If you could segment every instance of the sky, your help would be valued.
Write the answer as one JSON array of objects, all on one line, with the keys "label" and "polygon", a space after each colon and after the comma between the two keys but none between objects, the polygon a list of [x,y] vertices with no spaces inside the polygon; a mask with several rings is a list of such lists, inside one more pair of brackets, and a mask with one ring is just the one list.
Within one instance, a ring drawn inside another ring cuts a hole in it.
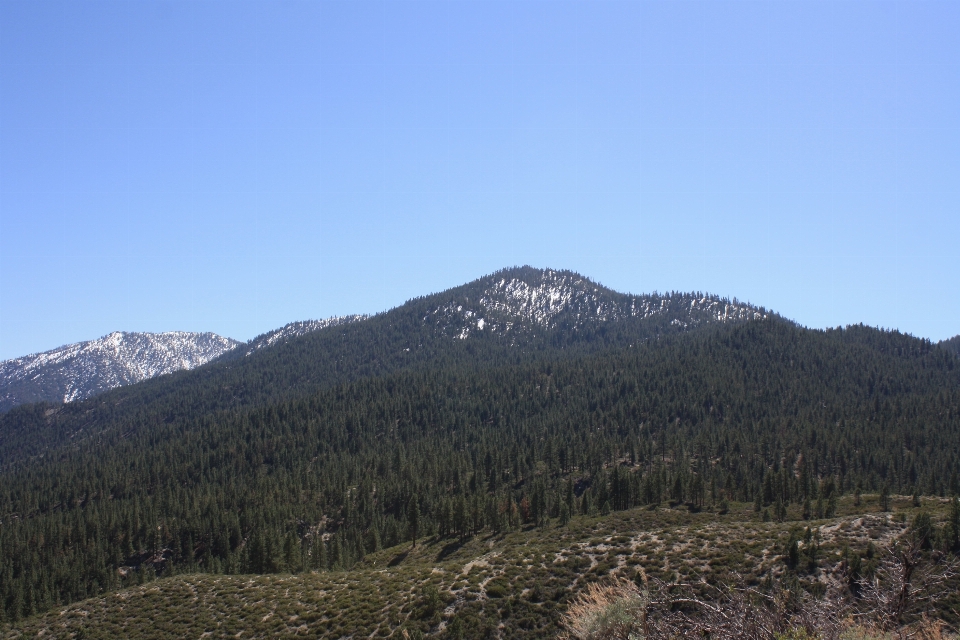
[{"label": "sky", "polygon": [[762,305],[811,328],[866,323],[940,341],[960,331],[960,3],[920,1],[687,2],[483,0],[343,2],[60,2],[0,0],[0,360],[116,331],[213,331],[242,341],[295,320],[381,311],[515,264],[571,270],[622,292],[703,291]]}]

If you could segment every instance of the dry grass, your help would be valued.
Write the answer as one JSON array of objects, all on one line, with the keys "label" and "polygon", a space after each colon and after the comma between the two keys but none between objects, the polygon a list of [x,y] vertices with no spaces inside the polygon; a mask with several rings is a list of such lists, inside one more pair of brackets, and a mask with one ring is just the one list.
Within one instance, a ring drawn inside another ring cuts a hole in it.
[{"label": "dry grass", "polygon": [[597,583],[589,584],[568,607],[563,619],[565,631],[560,638],[582,640],[621,640],[644,637],[646,616],[650,598],[633,583],[622,578],[614,578],[610,583],[602,585]]}]

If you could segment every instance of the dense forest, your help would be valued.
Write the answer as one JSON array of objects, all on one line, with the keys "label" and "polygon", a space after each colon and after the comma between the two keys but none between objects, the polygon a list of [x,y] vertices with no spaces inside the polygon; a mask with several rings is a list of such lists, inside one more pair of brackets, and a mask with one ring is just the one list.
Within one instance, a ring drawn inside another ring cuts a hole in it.
[{"label": "dense forest", "polygon": [[[646,339],[629,323],[594,329],[591,337],[558,341],[545,331],[540,347],[521,349],[498,337],[439,342],[413,322],[380,332],[384,358],[402,358],[398,344],[431,345],[435,352],[410,366],[394,363],[338,383],[307,365],[324,341],[349,342],[362,323],[289,343],[275,351],[115,392],[75,406],[23,406],[0,418],[4,470],[0,479],[0,612],[8,621],[161,573],[192,572],[234,573],[345,569],[379,548],[427,536],[463,538],[482,530],[494,532],[667,501],[689,504],[692,509],[749,501],[777,518],[788,504],[802,505],[805,517],[827,516],[846,492],[946,495],[960,492],[960,360],[947,349],[902,334],[859,327],[814,332],[773,317],[731,325],[718,325]],[[337,357],[364,359],[364,349],[343,347]],[[239,392],[257,401],[235,401]]]},{"label": "dense forest", "polygon": [[[717,322],[718,309],[732,313],[728,323],[768,315],[766,310],[700,293],[633,296],[612,291],[569,271],[546,271],[523,267],[503,270],[451,290],[418,298],[401,306],[359,322],[329,328],[249,354],[243,347],[202,368],[152,379],[130,387],[116,389],[85,402],[43,408],[35,406],[9,412],[0,421],[0,470],[25,461],[47,450],[113,429],[141,428],[244,408],[273,405],[343,383],[407,370],[474,369],[548,359],[561,359],[629,346],[681,333]],[[548,323],[516,313],[523,302],[547,313]],[[504,291],[512,285],[522,288],[525,299]],[[562,304],[551,305],[550,296],[562,296]],[[481,313],[486,324],[476,326]]]},{"label": "dense forest", "polygon": [[939,346],[956,354],[956,355],[960,356],[960,334],[952,338],[939,342]]}]

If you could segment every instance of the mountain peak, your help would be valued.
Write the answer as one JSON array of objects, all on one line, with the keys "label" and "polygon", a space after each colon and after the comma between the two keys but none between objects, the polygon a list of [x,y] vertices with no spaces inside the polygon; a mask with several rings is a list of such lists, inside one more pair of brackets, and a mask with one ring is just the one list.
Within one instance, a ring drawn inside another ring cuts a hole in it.
[{"label": "mountain peak", "polygon": [[574,273],[545,270],[534,274],[522,273],[512,274],[506,273],[486,286],[479,302],[492,314],[506,313],[545,327],[552,326],[559,315],[572,310],[581,315],[595,315],[597,320],[608,320],[615,311],[615,304],[606,298],[619,295]]},{"label": "mountain peak", "polygon": [[236,347],[240,342],[211,333],[179,332],[149,333],[115,331],[95,340],[65,345],[52,350],[0,362],[0,388],[4,389],[0,401],[0,410],[6,410],[18,404],[56,397],[68,402],[86,398],[114,387],[135,383],[160,375],[199,366]]},{"label": "mountain peak", "polygon": [[429,299],[444,300],[423,318],[427,323],[432,315],[437,324],[457,327],[456,336],[462,339],[478,331],[509,332],[521,327],[548,329],[564,327],[574,330],[610,321],[668,319],[669,325],[679,329],[692,328],[706,323],[740,321],[766,318],[769,314],[765,310],[743,303],[701,293],[650,294],[637,296],[616,292],[572,271],[535,268],[525,266],[505,269]]}]

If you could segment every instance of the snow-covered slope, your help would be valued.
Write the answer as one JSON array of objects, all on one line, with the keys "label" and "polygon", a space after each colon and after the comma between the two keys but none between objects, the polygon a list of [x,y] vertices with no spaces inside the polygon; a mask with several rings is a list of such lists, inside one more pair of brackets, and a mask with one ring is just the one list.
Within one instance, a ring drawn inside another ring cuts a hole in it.
[{"label": "snow-covered slope", "polygon": [[200,366],[238,348],[246,355],[315,331],[365,319],[361,314],[289,323],[281,328],[261,335],[245,343],[211,333],[172,332],[156,333],[115,332],[96,340],[66,345],[53,350],[0,362],[0,411],[6,411],[17,405],[36,401],[67,402],[85,399],[114,388],[143,381],[161,375]]},{"label": "snow-covered slope", "polygon": [[211,333],[173,332],[157,333],[115,332],[99,339],[62,346],[53,350],[0,362],[0,410],[6,410],[19,404],[41,400],[59,400],[65,402],[83,399],[113,388],[142,381],[156,376],[202,365],[237,347],[240,342]]},{"label": "snow-covered slope", "polygon": [[250,355],[256,351],[288,340],[297,337],[323,329],[359,321],[366,319],[369,316],[361,315],[351,315],[347,316],[336,316],[321,320],[312,320],[293,322],[273,331],[260,335],[245,344],[245,355]]},{"label": "snow-covered slope", "polygon": [[454,331],[454,336],[463,339],[479,331],[503,332],[562,328],[574,330],[609,322],[628,320],[662,320],[666,325],[680,330],[693,328],[706,324],[767,318],[766,310],[747,304],[710,295],[686,293],[631,295],[616,292],[570,271],[538,270],[526,266],[502,271],[450,292],[449,302],[439,305],[423,318],[425,323]]}]

